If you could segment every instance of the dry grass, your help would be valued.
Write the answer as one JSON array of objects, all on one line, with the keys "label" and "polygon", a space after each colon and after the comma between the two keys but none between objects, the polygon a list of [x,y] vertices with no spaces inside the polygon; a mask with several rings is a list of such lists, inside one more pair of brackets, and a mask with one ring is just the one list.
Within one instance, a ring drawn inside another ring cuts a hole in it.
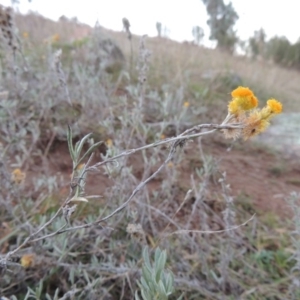
[{"label": "dry grass", "polygon": [[[268,97],[276,97],[283,99],[283,103],[287,111],[300,111],[298,103],[300,90],[299,81],[299,72],[292,70],[282,68],[270,62],[252,60],[248,58],[240,56],[233,56],[216,50],[203,48],[186,42],[181,44],[164,38],[149,38],[147,44],[152,53],[152,59],[155,65],[154,76],[160,80],[164,78],[172,79],[174,84],[185,84],[188,76],[188,80],[194,83],[199,83],[205,78],[213,78],[220,73],[232,72],[242,77],[244,84],[254,86]],[[114,32],[106,29],[105,33],[110,37],[117,41],[128,56],[130,55],[130,46],[124,33]],[[138,47],[138,38],[134,38],[134,48]]]},{"label": "dry grass", "polygon": [[29,39],[37,43],[41,43],[47,39],[50,39],[53,35],[58,35],[60,40],[65,41],[71,41],[76,39],[80,39],[86,36],[91,33],[91,27],[87,25],[81,24],[77,24],[74,22],[64,20],[57,22],[52,21],[48,19],[45,19],[39,15],[34,13],[31,13],[27,15],[16,15],[15,20],[20,32],[18,33],[22,36],[27,33]]},{"label": "dry grass", "polygon": [[[254,85],[269,97],[273,96],[282,99],[287,111],[299,111],[298,96],[300,92],[299,81],[299,72],[292,70],[282,68],[269,62],[252,60],[248,58],[242,57],[232,56],[217,50],[202,48],[187,42],[182,44],[163,38],[151,38],[147,40],[147,45],[152,53],[152,60],[155,66],[154,72],[153,76],[159,80],[167,78],[172,79],[171,83],[185,84],[188,76],[188,80],[194,83],[201,82],[203,77],[213,76],[221,72],[233,72],[241,76],[246,85]],[[60,40],[66,42],[74,40],[79,40],[91,34],[92,28],[83,24],[77,24],[73,22],[62,22],[54,22],[33,14],[25,16],[17,16],[16,21],[18,28],[22,28],[20,33],[28,32],[32,40],[40,42],[57,34],[59,35]],[[118,45],[122,45],[122,49],[126,56],[130,58],[131,52],[131,46],[125,32],[116,32],[109,30],[103,28],[103,35],[112,38]],[[132,40],[134,50],[138,48],[139,39],[136,37]]]}]

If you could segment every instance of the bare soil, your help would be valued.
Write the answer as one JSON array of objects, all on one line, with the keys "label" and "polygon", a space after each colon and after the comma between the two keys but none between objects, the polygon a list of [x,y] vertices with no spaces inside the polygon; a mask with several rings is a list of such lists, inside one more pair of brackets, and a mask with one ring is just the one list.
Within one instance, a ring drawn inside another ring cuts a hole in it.
[{"label": "bare soil", "polygon": [[[240,201],[249,201],[256,211],[262,214],[267,213],[273,213],[283,218],[288,217],[291,213],[286,203],[285,199],[293,191],[300,192],[300,162],[294,158],[286,156],[282,153],[271,150],[262,145],[250,141],[244,142],[237,142],[230,148],[230,144],[222,141],[222,138],[203,139],[202,147],[205,155],[212,155],[217,164],[219,174],[226,172],[226,179],[231,188],[231,196]],[[66,143],[55,143],[50,151],[47,165],[52,175],[62,174],[65,183],[59,192],[61,198],[68,193],[70,180],[71,168],[71,162]],[[185,152],[185,159],[178,165],[174,160],[174,166],[179,173],[178,179],[179,193],[178,197],[184,197],[185,192],[190,188],[190,182],[191,174],[195,173],[195,168],[200,168],[203,164],[199,150],[194,143],[189,143],[183,151]],[[112,180],[106,175],[99,173],[94,173],[88,176],[86,190],[88,194],[103,194],[106,188],[113,184]],[[130,160],[133,166],[133,172],[139,179],[142,167],[138,154],[135,158]],[[43,172],[45,169],[45,164],[36,164],[28,167],[27,173]],[[156,189],[161,182],[161,176],[159,176],[147,185],[150,190]],[[212,193],[221,190],[216,188],[219,184],[215,183],[211,185]],[[94,160],[101,160],[99,152]]]}]

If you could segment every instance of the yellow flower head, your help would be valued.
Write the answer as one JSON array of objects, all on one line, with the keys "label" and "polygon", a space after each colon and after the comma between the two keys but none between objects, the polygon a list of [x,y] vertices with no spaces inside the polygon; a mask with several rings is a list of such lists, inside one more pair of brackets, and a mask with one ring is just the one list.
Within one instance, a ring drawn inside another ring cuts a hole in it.
[{"label": "yellow flower head", "polygon": [[114,145],[113,144],[112,138],[111,140],[110,138],[106,140],[106,145],[109,149],[110,148]]},{"label": "yellow flower head", "polygon": [[267,120],[268,120],[275,115],[281,113],[282,111],[282,104],[278,101],[274,99],[271,99],[267,101],[267,105],[261,110],[261,118]]},{"label": "yellow flower head", "polygon": [[78,171],[82,170],[84,167],[85,165],[86,164],[82,163],[78,165],[76,169]]},{"label": "yellow flower head", "polygon": [[191,105],[190,104],[187,100],[186,103],[185,101],[183,105],[186,109],[187,108]]},{"label": "yellow flower head", "polygon": [[282,112],[282,104],[278,101],[274,99],[271,99],[267,101],[267,107],[270,109],[271,113],[278,114]]},{"label": "yellow flower head", "polygon": [[22,266],[22,267],[27,268],[32,267],[34,265],[35,259],[35,255],[33,254],[27,254],[23,255],[20,261],[20,262]]},{"label": "yellow flower head", "polygon": [[17,168],[16,170],[15,168],[11,174],[11,181],[15,183],[16,184],[22,184],[24,182],[26,175],[25,173],[20,170],[22,169]]},{"label": "yellow flower head", "polygon": [[239,114],[240,111],[244,111],[253,109],[253,108],[257,107],[258,103],[258,100],[253,93],[248,87],[241,87],[241,86],[234,90],[233,90],[231,94],[233,98],[231,102],[229,103],[228,108],[228,109],[231,114]]},{"label": "yellow flower head", "polygon": [[60,35],[56,33],[57,34],[54,34],[51,38],[52,42],[58,42],[60,39]]},{"label": "yellow flower head", "polygon": [[248,118],[246,118],[244,122],[244,126],[242,134],[245,140],[246,140],[251,137],[255,136],[260,133],[266,130],[270,123],[269,123],[268,119],[265,119],[263,115],[263,110],[256,110],[250,114]]},{"label": "yellow flower head", "polygon": [[174,166],[173,162],[169,162],[167,165],[168,168],[172,168]]}]

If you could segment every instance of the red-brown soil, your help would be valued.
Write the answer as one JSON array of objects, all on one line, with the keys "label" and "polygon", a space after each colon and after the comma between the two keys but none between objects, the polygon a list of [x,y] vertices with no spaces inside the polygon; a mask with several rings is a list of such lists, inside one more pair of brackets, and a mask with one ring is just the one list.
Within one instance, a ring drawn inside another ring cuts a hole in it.
[{"label": "red-brown soil", "polygon": [[[207,155],[212,155],[217,162],[218,168],[220,172],[226,172],[226,180],[231,188],[231,194],[236,200],[239,196],[241,202],[244,198],[251,202],[257,211],[263,213],[269,212],[274,213],[284,218],[288,216],[290,212],[285,200],[292,191],[300,192],[300,162],[291,158],[286,158],[283,154],[271,151],[261,145],[257,145],[251,141],[243,142],[237,142],[229,152],[228,149],[229,145],[222,141],[221,136],[220,139],[204,139],[202,144],[203,152]],[[63,143],[54,145],[49,155],[48,162],[48,166],[51,174],[62,174],[66,183],[60,194],[66,194],[69,188],[68,184],[71,172],[71,160],[68,153],[67,144]],[[199,149],[194,145],[197,143],[190,143],[185,148],[185,159],[178,165],[174,160],[174,167],[176,167],[180,175],[180,187],[190,188],[190,176],[196,167],[201,167],[202,163]],[[105,175],[100,173],[93,173],[88,177],[86,191],[90,194],[102,194],[106,188],[113,184],[111,180]],[[133,172],[139,177],[139,172],[142,168],[138,154],[134,154],[136,158],[129,161],[133,163]],[[159,176],[147,185],[149,189],[156,189],[160,182]],[[42,172],[44,167],[35,165],[34,167],[29,166],[28,172]],[[99,153],[94,159],[100,160]]]}]

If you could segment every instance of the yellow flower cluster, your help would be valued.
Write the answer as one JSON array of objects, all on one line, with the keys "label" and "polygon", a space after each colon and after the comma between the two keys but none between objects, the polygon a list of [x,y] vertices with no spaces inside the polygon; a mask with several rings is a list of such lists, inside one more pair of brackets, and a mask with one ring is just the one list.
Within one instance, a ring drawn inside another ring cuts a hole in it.
[{"label": "yellow flower cluster", "polygon": [[228,113],[229,113],[226,124],[241,124],[244,128],[237,128],[227,129],[223,130],[224,134],[226,138],[231,138],[235,139],[242,135],[245,140],[258,134],[264,131],[269,125],[269,121],[273,116],[282,112],[282,104],[278,101],[274,99],[268,100],[266,106],[261,109],[257,109],[258,100],[252,91],[247,87],[241,87],[241,86],[231,92],[232,99],[228,105]]}]

